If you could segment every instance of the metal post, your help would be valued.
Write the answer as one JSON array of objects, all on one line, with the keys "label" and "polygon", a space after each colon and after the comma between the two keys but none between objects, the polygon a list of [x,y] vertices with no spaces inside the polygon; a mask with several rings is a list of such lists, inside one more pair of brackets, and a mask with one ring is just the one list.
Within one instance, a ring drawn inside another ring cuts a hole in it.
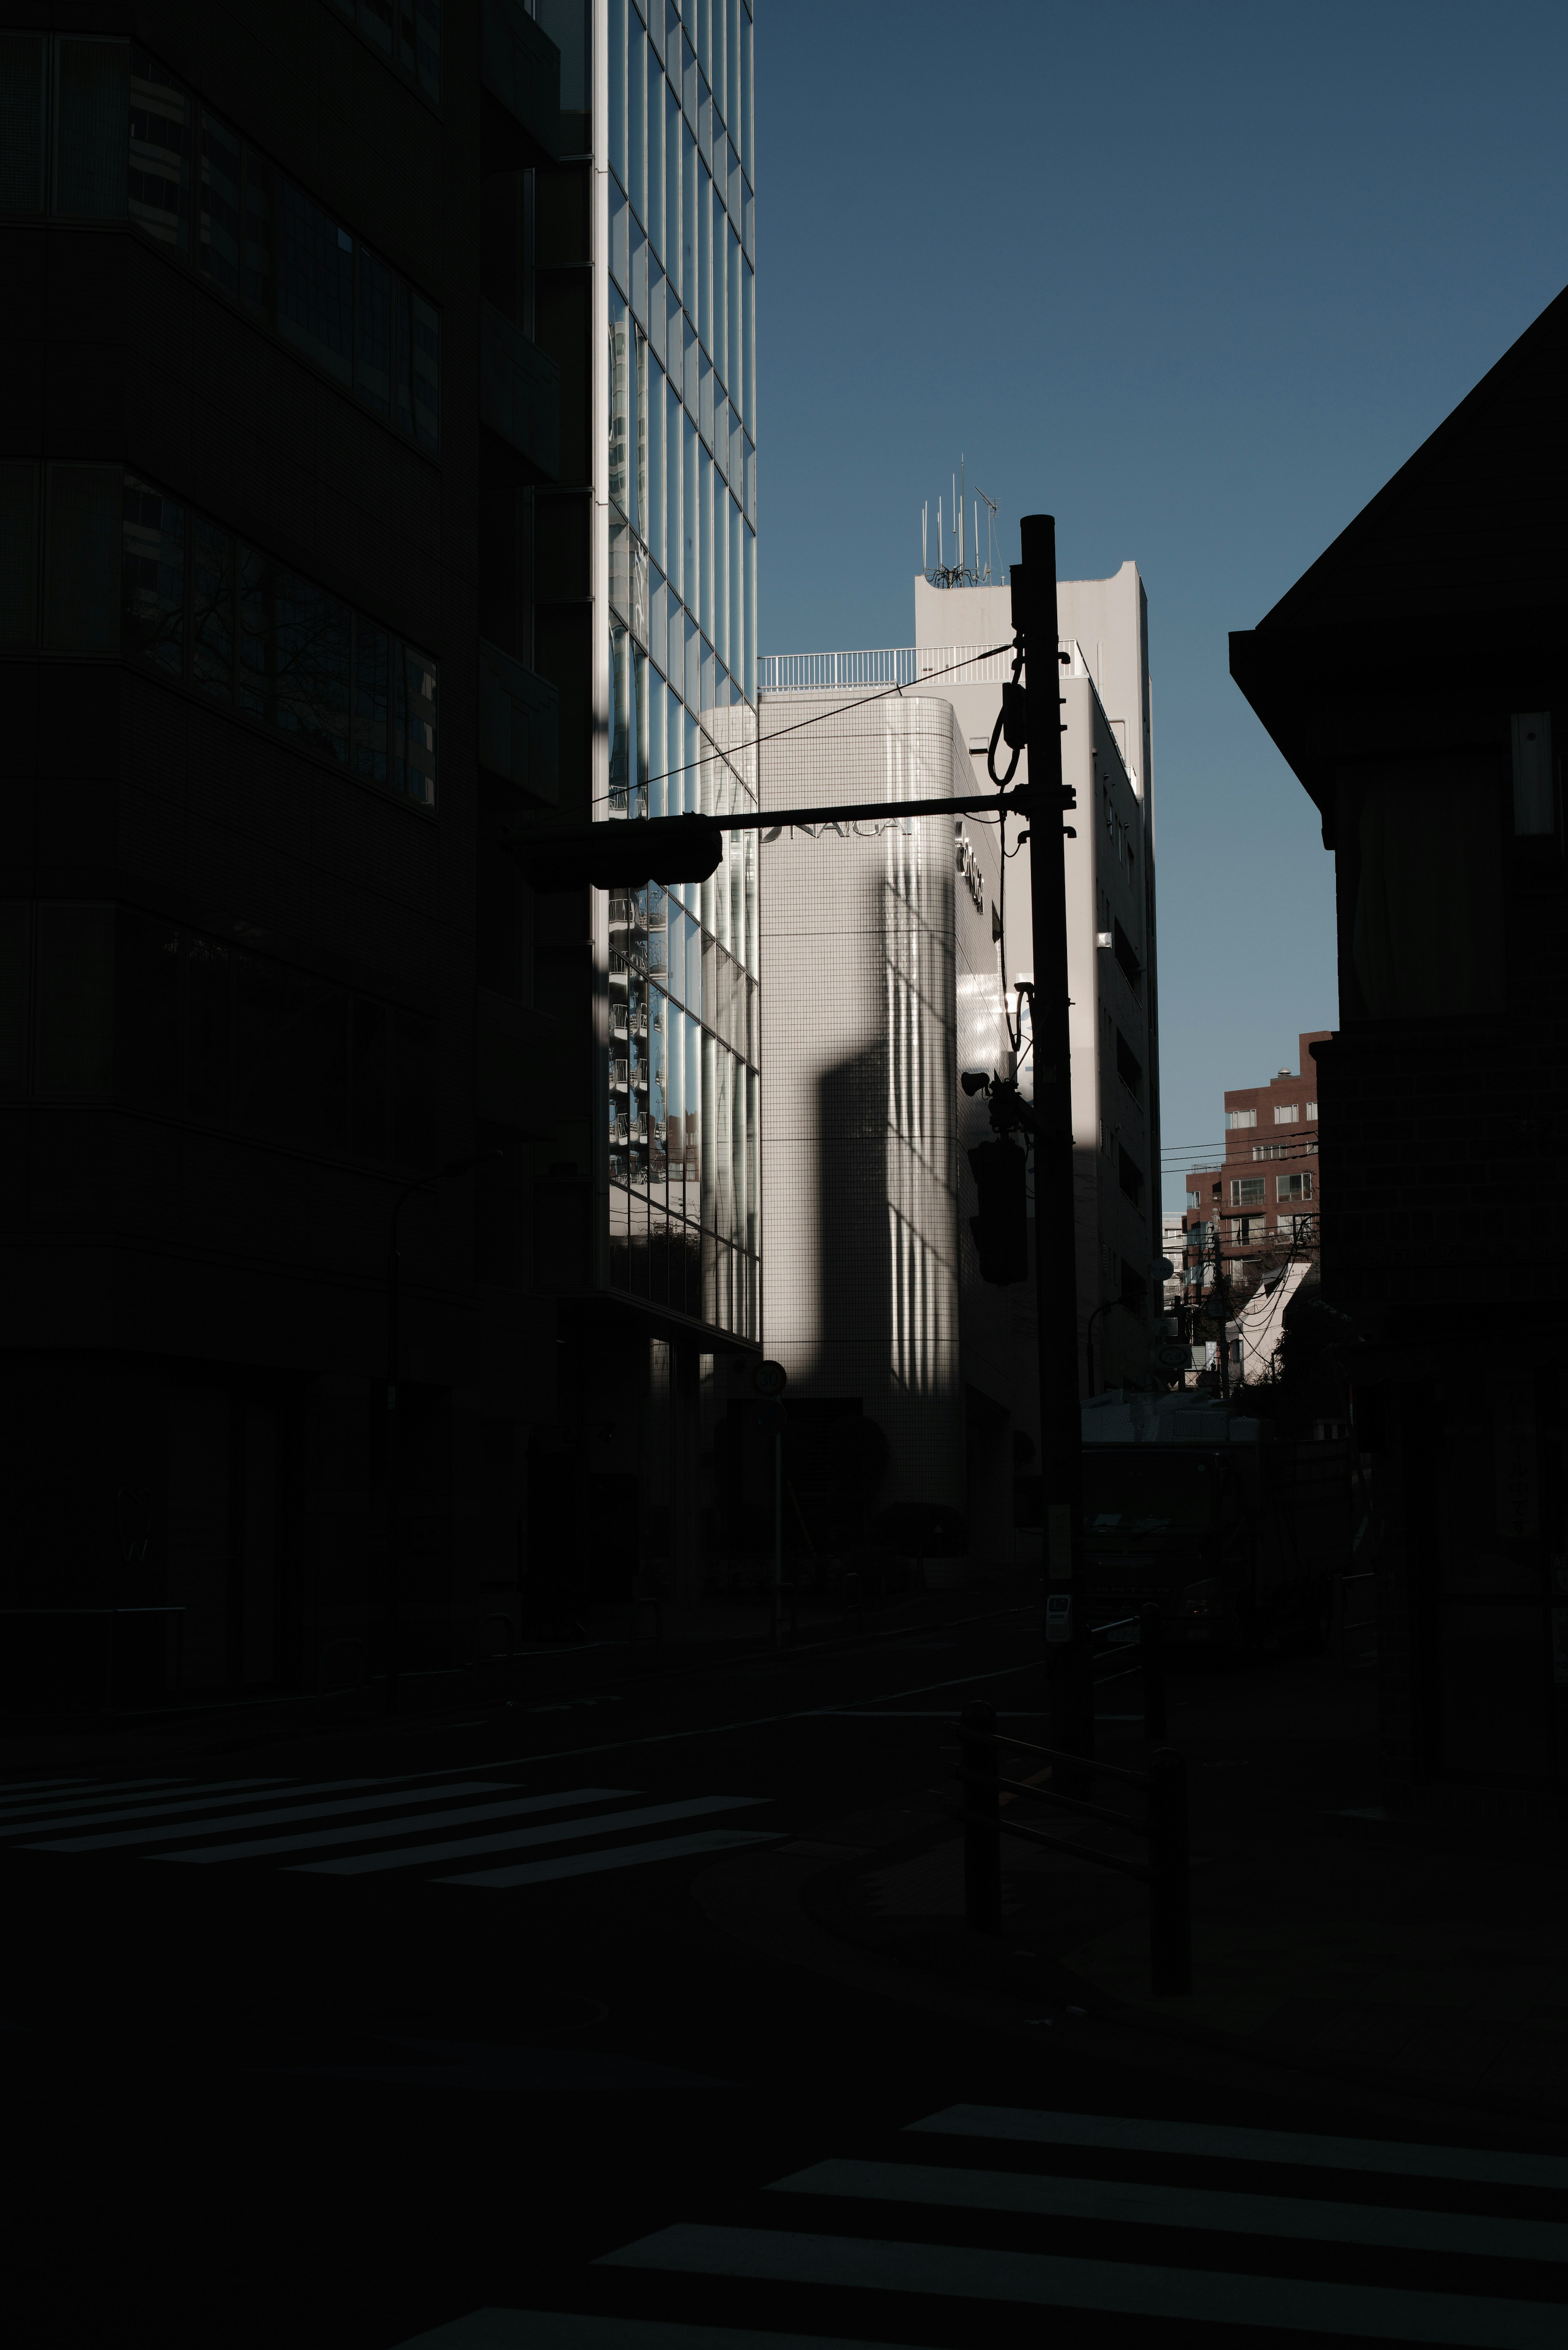
[{"label": "metal post", "polygon": [[964,1869],[966,1925],[971,1931],[993,1935],[1001,1932],[1001,1826],[994,1708],[981,1700],[968,1705],[961,1718],[961,1768],[967,1775],[964,1781]]},{"label": "metal post", "polygon": [[1022,592],[1016,595],[1024,633],[1028,706],[1032,916],[1035,968],[1033,1010],[1035,1132],[1035,1262],[1042,1465],[1045,1514],[1047,1587],[1065,1586],[1072,1598],[1069,1638],[1055,1645],[1049,1669],[1054,1744],[1065,1752],[1091,1758],[1095,1748],[1092,1652],[1085,1603],[1082,1436],[1077,1329],[1075,1180],[1064,838],[1064,835],[1054,517],[1031,515],[1022,519]]},{"label": "metal post", "polygon": [[1215,1283],[1220,1300],[1220,1359],[1221,1400],[1229,1402],[1229,1348],[1228,1315],[1229,1298],[1222,1268],[1220,1211],[1218,1204],[1215,1211],[1214,1235]]},{"label": "metal post", "polygon": [[1167,1737],[1166,1683],[1162,1612],[1158,1603],[1147,1603],[1140,1611],[1140,1645],[1145,1737],[1152,1742],[1162,1741]]},{"label": "metal post", "polygon": [[1180,1753],[1163,1746],[1151,1758],[1148,1777],[1150,1867],[1150,1946],[1151,1991],[1156,1995],[1187,1994],[1191,1989],[1189,1873],[1186,1764]]},{"label": "metal post", "polygon": [[385,1413],[387,1515],[385,1568],[385,1627],[387,1644],[386,1710],[396,1711],[398,1698],[398,1541],[400,1514],[398,1503],[399,1436],[398,1412],[400,1267],[397,1231],[403,1201],[400,1199],[394,1211],[387,1269],[388,1352]]},{"label": "metal post", "polygon": [[[783,1646],[783,1575],[782,1500],[783,1496],[782,1426],[774,1432],[774,1629],[775,1647]],[[774,1409],[782,1415],[782,1405],[775,1405]]]}]

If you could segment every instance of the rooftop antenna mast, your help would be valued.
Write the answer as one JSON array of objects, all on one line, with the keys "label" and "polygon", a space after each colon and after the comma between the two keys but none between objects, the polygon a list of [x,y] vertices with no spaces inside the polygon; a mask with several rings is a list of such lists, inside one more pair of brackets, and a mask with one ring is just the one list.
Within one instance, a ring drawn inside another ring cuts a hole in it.
[{"label": "rooftop antenna mast", "polygon": [[[983,585],[992,582],[994,525],[998,510],[996,503],[977,488],[977,498],[987,508],[987,536],[988,552]],[[978,564],[978,519],[977,515],[976,533],[976,556]]]}]

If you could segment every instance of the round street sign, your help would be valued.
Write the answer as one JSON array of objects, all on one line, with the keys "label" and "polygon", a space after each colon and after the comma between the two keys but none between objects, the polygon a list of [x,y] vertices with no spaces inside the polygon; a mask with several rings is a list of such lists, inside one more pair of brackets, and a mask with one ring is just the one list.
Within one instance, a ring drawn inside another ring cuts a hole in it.
[{"label": "round street sign", "polygon": [[1156,1347],[1152,1351],[1152,1358],[1158,1367],[1168,1372],[1174,1372],[1190,1367],[1191,1353],[1189,1347],[1171,1343]]},{"label": "round street sign", "polygon": [[787,1373],[783,1366],[772,1360],[763,1360],[756,1365],[753,1373],[753,1383],[755,1393],[763,1398],[776,1398],[782,1395],[787,1384]]}]

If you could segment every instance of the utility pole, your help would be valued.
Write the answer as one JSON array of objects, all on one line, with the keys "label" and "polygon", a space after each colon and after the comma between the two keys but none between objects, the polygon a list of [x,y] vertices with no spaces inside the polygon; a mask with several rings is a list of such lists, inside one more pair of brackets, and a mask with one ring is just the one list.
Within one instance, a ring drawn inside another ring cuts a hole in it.
[{"label": "utility pole", "polygon": [[1022,583],[1014,573],[1014,621],[1023,634],[1028,708],[1032,918],[1035,963],[1033,1010],[1034,1066],[1035,1254],[1041,1435],[1047,1579],[1046,1629],[1053,1743],[1086,1759],[1094,1753],[1092,1655],[1085,1585],[1082,1433],[1076,1306],[1075,1188],[1067,927],[1062,769],[1054,518],[1033,515],[1022,518]]},{"label": "utility pole", "polygon": [[1215,1290],[1219,1302],[1220,1344],[1219,1348],[1221,1401],[1229,1402],[1229,1353],[1228,1315],[1229,1297],[1222,1267],[1220,1209],[1217,1203],[1214,1219],[1214,1259]]}]

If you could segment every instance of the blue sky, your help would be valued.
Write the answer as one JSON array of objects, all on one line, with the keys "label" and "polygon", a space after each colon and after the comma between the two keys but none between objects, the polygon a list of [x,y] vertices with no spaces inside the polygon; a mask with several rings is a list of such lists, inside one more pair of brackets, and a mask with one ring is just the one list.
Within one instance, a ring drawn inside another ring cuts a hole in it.
[{"label": "blue sky", "polygon": [[1336,1024],[1332,877],[1311,806],[1228,677],[1227,631],[1256,621],[1568,280],[1568,7],[1421,4],[1033,6],[762,0],[756,31],[760,646],[767,652],[910,642],[921,502],[942,496],[959,456],[1000,504],[1011,556],[1022,512],[1054,511],[1063,577],[1103,576],[1136,557],[1149,593],[1159,899],[1163,1128],[1170,1147],[1219,1141],[1222,1088],[1261,1082],[1294,1061],[1297,1032]]}]

